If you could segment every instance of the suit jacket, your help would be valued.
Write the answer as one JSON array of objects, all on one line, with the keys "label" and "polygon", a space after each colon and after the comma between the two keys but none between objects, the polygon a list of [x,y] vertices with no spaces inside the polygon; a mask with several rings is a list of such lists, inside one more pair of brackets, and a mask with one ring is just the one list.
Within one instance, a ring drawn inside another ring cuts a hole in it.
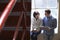
[{"label": "suit jacket", "polygon": [[44,30],[44,32],[43,33],[47,35],[51,35],[54,34],[54,30],[57,26],[57,22],[56,18],[55,18],[51,16],[49,17],[44,17],[43,22],[43,26],[46,27],[50,27],[51,28],[50,31]]}]

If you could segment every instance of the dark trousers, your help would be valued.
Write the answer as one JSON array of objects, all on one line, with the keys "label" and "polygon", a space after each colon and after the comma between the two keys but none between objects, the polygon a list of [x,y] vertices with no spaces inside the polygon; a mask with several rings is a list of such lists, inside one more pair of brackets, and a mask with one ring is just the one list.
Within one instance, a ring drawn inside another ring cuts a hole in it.
[{"label": "dark trousers", "polygon": [[40,31],[38,32],[32,32],[31,36],[31,40],[37,40],[37,36],[42,32]]},{"label": "dark trousers", "polygon": [[54,35],[48,35],[44,34],[44,40],[53,40]]}]

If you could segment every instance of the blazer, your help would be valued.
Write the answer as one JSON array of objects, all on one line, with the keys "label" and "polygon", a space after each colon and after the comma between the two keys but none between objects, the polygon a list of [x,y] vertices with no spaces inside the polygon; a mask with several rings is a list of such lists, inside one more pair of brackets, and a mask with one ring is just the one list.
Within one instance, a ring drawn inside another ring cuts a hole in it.
[{"label": "blazer", "polygon": [[51,28],[50,31],[44,30],[44,32],[43,33],[47,35],[51,35],[54,34],[54,30],[57,26],[57,19],[51,16],[49,17],[44,17],[43,20],[43,26],[46,27],[50,27]]}]

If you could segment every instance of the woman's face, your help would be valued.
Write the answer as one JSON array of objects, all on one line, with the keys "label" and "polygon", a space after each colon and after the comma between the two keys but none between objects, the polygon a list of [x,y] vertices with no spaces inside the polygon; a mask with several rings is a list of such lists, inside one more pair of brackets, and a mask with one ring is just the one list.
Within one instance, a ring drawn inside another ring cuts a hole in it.
[{"label": "woman's face", "polygon": [[37,19],[38,19],[40,15],[39,14],[34,17]]}]

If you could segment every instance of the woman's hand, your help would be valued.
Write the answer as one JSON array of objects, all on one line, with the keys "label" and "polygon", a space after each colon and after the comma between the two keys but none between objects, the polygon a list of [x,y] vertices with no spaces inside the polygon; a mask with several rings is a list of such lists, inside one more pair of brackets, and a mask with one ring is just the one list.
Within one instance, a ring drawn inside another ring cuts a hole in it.
[{"label": "woman's hand", "polygon": [[33,30],[33,32],[37,32],[37,30]]}]

